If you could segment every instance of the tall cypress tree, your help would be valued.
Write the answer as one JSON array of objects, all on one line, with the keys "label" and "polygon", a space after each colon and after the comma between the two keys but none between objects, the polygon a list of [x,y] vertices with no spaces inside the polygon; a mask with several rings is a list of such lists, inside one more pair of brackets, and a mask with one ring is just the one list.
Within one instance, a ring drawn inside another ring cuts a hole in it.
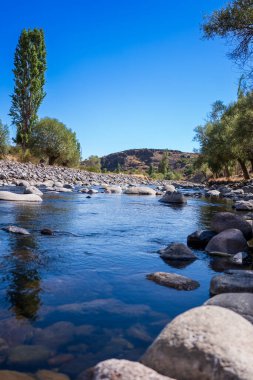
[{"label": "tall cypress tree", "polygon": [[12,105],[10,111],[10,115],[12,118],[12,123],[17,127],[16,143],[21,145],[23,152],[24,153],[28,145],[31,132],[37,120],[37,113],[40,105],[46,94],[44,91],[46,63],[46,51],[43,30],[39,29],[28,30],[24,29],[21,34],[18,43],[15,53],[14,62],[14,69],[13,71],[15,78],[14,92],[12,96]]}]

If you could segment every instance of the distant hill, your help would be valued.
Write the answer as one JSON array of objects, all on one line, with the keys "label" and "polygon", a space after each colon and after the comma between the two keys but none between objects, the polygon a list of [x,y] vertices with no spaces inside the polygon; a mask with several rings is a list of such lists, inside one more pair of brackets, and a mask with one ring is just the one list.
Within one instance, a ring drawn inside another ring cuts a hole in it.
[{"label": "distant hill", "polygon": [[110,154],[102,157],[101,160],[101,166],[103,170],[112,171],[116,171],[119,167],[123,171],[132,171],[134,170],[142,172],[147,172],[151,165],[156,169],[158,168],[159,164],[163,157],[166,152],[168,153],[168,158],[169,162],[170,170],[177,172],[181,172],[187,176],[192,173],[187,173],[187,169],[189,169],[188,172],[192,166],[193,159],[197,157],[197,154],[195,153],[182,152],[177,150],[159,149],[131,149],[124,151]]}]

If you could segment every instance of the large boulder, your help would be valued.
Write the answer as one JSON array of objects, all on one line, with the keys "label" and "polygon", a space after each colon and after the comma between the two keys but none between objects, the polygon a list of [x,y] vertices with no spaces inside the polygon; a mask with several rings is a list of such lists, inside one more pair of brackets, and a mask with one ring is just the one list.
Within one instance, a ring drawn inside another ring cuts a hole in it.
[{"label": "large boulder", "polygon": [[125,190],[124,193],[130,195],[156,195],[156,191],[151,188],[147,187],[140,187],[132,186],[134,187],[130,187]]},{"label": "large boulder", "polygon": [[246,220],[235,214],[228,212],[219,212],[214,215],[214,216],[211,221],[211,229],[216,232],[219,233],[225,230],[230,229],[237,229],[241,231],[247,240],[251,238],[252,236],[252,229],[250,225]]},{"label": "large boulder", "polygon": [[228,270],[223,274],[214,276],[211,280],[210,287],[210,294],[215,295],[222,293],[243,293],[248,292],[253,293],[253,271],[245,270]]},{"label": "large boulder", "polygon": [[30,232],[27,230],[23,228],[15,226],[11,226],[11,225],[6,227],[0,228],[4,231],[10,233],[25,235],[30,235]]},{"label": "large boulder", "polygon": [[242,252],[247,251],[247,242],[242,233],[239,229],[231,228],[219,233],[210,240],[205,249],[208,252],[222,252],[230,254],[235,254],[239,252]]},{"label": "large boulder", "polygon": [[6,191],[0,191],[0,200],[8,201],[12,201],[29,202],[41,202],[42,200],[42,199],[39,195],[35,194],[19,194]]},{"label": "large boulder", "polygon": [[168,260],[180,260],[185,261],[190,260],[194,260],[197,258],[196,257],[193,253],[185,244],[179,243],[173,243],[164,249],[159,250],[158,252],[163,259]]},{"label": "large boulder", "polygon": [[150,367],[164,375],[174,377],[179,380],[253,380],[253,364],[252,360],[253,354],[253,326],[249,322],[239,315],[230,310],[216,306],[204,306],[192,309],[176,317],[172,322],[168,324],[142,357],[141,362],[145,365]]},{"label": "large boulder", "polygon": [[146,278],[155,282],[160,285],[177,289],[178,290],[194,290],[200,286],[198,282],[184,276],[173,273],[155,272],[156,273],[148,274]]},{"label": "large boulder", "polygon": [[78,380],[174,380],[170,378],[162,375],[149,368],[145,367],[143,364],[126,360],[110,359],[99,363],[94,367],[84,372],[78,376]]},{"label": "large boulder", "polygon": [[210,190],[206,192],[205,195],[207,197],[219,197],[220,195],[220,191],[216,190]]},{"label": "large boulder", "polygon": [[167,191],[164,196],[160,199],[159,198],[159,202],[166,203],[178,204],[182,204],[187,203],[187,201],[183,194],[177,191],[172,191],[174,192],[168,191]]},{"label": "large boulder", "polygon": [[205,305],[210,305],[219,306],[230,309],[231,310],[239,314],[253,324],[253,293],[223,293],[225,294],[220,294],[215,296],[211,298],[207,301],[206,300]]},{"label": "large boulder", "polygon": [[198,249],[204,249],[208,243],[216,234],[215,232],[207,230],[198,230],[187,236],[187,243],[190,247]]}]

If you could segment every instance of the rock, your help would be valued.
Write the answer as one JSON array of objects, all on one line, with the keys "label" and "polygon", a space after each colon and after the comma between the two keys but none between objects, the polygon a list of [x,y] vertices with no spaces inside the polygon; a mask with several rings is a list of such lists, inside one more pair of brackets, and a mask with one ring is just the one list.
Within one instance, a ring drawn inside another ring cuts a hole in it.
[{"label": "rock", "polygon": [[121,194],[122,192],[122,188],[119,186],[106,186],[105,188],[105,192],[108,193],[117,194]]},{"label": "rock", "polygon": [[41,380],[70,380],[70,378],[66,375],[57,372],[46,370],[38,370],[36,374],[36,379]]},{"label": "rock", "polygon": [[42,233],[40,234],[47,235],[53,235],[53,231],[52,230],[48,228],[45,228],[40,231]]},{"label": "rock", "polygon": [[64,354],[60,354],[52,357],[48,360],[48,364],[55,367],[63,364],[74,359],[74,356],[72,354],[68,353]]},{"label": "rock", "polygon": [[211,305],[219,306],[230,309],[231,310],[239,314],[253,324],[253,294],[251,293],[223,293],[225,294],[220,294],[213,297],[206,301],[204,305]]},{"label": "rock", "polygon": [[249,322],[239,315],[230,310],[217,306],[202,306],[190,310],[180,315],[167,325],[151,346],[148,349],[141,360],[143,364],[152,368],[165,376],[171,376],[181,380],[249,380],[253,379],[253,365],[252,361],[253,353],[253,327]]},{"label": "rock", "polygon": [[10,353],[8,359],[8,364],[12,366],[21,366],[23,367],[30,366],[32,367],[42,365],[46,363],[50,356],[50,351],[46,348],[42,346],[38,345],[21,345],[15,347],[10,350]]},{"label": "rock", "polygon": [[253,201],[248,200],[250,201],[239,200],[241,201],[236,201],[235,204],[235,209],[239,211],[242,211],[253,210]]},{"label": "rock", "polygon": [[147,187],[128,187],[124,192],[124,194],[133,195],[156,195],[156,191],[151,188]]},{"label": "rock", "polygon": [[74,325],[70,322],[61,321],[47,327],[43,329],[36,329],[35,333],[34,334],[34,343],[38,345],[42,345],[47,347],[51,349],[56,349],[63,345],[64,345],[70,342],[73,338],[75,329]]},{"label": "rock", "polygon": [[30,375],[28,375],[24,373],[14,371],[4,370],[0,370],[0,379],[3,380],[35,380],[35,378]]},{"label": "rock", "polygon": [[30,235],[29,231],[26,230],[26,229],[14,226],[9,226],[1,228],[3,231],[10,233],[25,235]]},{"label": "rock", "polygon": [[240,265],[245,265],[249,264],[252,260],[251,261],[249,255],[245,252],[238,252],[238,253],[234,255],[231,257],[231,261],[233,264]]},{"label": "rock", "polygon": [[156,272],[154,273],[146,275],[147,279],[151,280],[157,283],[158,284],[168,287],[174,288],[178,290],[193,290],[199,287],[200,286],[198,282],[184,276],[173,273]]},{"label": "rock", "polygon": [[216,190],[210,190],[206,192],[205,195],[207,197],[219,197],[220,195],[220,191]]},{"label": "rock", "polygon": [[53,187],[52,190],[57,192],[64,193],[68,193],[72,192],[72,189],[67,188],[63,187]]},{"label": "rock", "polygon": [[235,214],[227,212],[218,212],[220,213],[216,213],[212,219],[211,224],[211,229],[216,232],[219,233],[225,230],[230,229],[237,229],[241,231],[247,240],[251,238],[252,236],[252,229],[250,225],[246,220]]},{"label": "rock", "polygon": [[166,203],[184,204],[188,202],[187,201],[183,194],[177,191],[171,192],[167,191],[163,197],[159,200],[159,202]]},{"label": "rock", "polygon": [[198,230],[187,236],[187,243],[190,247],[198,249],[204,249],[208,243],[216,234],[215,232],[207,230]]},{"label": "rock", "polygon": [[163,186],[163,190],[165,190],[167,192],[175,192],[176,190],[175,186],[173,185],[165,185]]},{"label": "rock", "polygon": [[30,186],[29,182],[24,180],[20,180],[22,181],[17,181],[19,182],[18,185],[18,186],[22,186],[27,188],[28,187]]},{"label": "rock", "polygon": [[90,189],[90,191],[89,189],[87,193],[91,195],[92,194],[97,194],[98,192],[98,190],[94,189]]},{"label": "rock", "polygon": [[194,260],[197,258],[196,257],[193,253],[185,244],[179,243],[173,243],[164,249],[159,250],[158,252],[163,259],[168,260],[180,260],[184,261],[189,260]]},{"label": "rock", "polygon": [[242,251],[247,251],[247,242],[242,233],[239,229],[231,228],[219,233],[210,240],[205,249],[208,252],[222,252],[230,254],[235,254]]},{"label": "rock", "polygon": [[173,380],[171,378],[163,376],[159,374],[153,370],[144,366],[143,364],[126,360],[110,359],[99,363],[94,367],[90,369],[79,375],[77,380],[169,380]]},{"label": "rock", "polygon": [[12,201],[29,202],[41,202],[42,200],[42,199],[39,195],[35,194],[19,194],[6,191],[0,191],[0,200],[8,201]]},{"label": "rock", "polygon": [[245,270],[240,270],[238,271],[227,271],[223,274],[214,276],[211,280],[210,287],[210,294],[214,295],[222,293],[242,293],[249,292],[253,293],[253,270],[252,272]]},{"label": "rock", "polygon": [[24,191],[24,194],[35,194],[41,196],[43,196],[43,192],[40,191],[40,190],[33,186],[28,186],[30,187],[26,187]]}]

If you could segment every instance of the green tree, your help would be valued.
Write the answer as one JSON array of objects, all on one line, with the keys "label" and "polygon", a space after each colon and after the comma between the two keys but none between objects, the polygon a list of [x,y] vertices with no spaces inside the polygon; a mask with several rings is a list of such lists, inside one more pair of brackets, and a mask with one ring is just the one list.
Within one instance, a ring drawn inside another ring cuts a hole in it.
[{"label": "green tree", "polygon": [[43,30],[39,29],[28,30],[24,29],[21,34],[18,43],[15,53],[14,62],[14,70],[13,70],[15,83],[14,88],[14,92],[12,96],[12,105],[10,111],[12,122],[17,127],[16,143],[21,145],[23,152],[24,153],[28,145],[30,136],[33,128],[37,120],[37,113],[40,105],[45,96],[44,87],[45,81],[46,59],[46,51]]},{"label": "green tree", "polygon": [[7,153],[9,144],[9,131],[8,126],[3,124],[1,120],[0,121],[0,156],[4,156]]},{"label": "green tree", "polygon": [[224,8],[214,11],[207,19],[203,26],[204,37],[211,38],[218,36],[229,40],[233,49],[230,53],[231,58],[244,64],[252,60],[253,50],[253,5],[252,0],[235,0],[229,2]]},{"label": "green tree", "polygon": [[101,172],[101,160],[98,156],[94,155],[90,155],[89,158],[83,161],[82,161],[81,165],[87,170],[93,172]]},{"label": "green tree", "polygon": [[167,175],[169,168],[169,163],[168,156],[169,158],[168,152],[164,152],[161,160],[158,166],[158,172],[163,174],[165,176]]},{"label": "green tree", "polygon": [[30,149],[33,154],[39,157],[48,159],[49,165],[58,164],[69,166],[75,166],[79,164],[81,156],[81,150],[79,141],[77,140],[75,132],[68,128],[62,123],[56,119],[47,117],[40,120],[34,127],[31,134],[29,146]]},{"label": "green tree", "polygon": [[154,171],[154,166],[151,164],[149,167],[148,172],[148,174],[151,178],[154,174],[155,170]]}]

